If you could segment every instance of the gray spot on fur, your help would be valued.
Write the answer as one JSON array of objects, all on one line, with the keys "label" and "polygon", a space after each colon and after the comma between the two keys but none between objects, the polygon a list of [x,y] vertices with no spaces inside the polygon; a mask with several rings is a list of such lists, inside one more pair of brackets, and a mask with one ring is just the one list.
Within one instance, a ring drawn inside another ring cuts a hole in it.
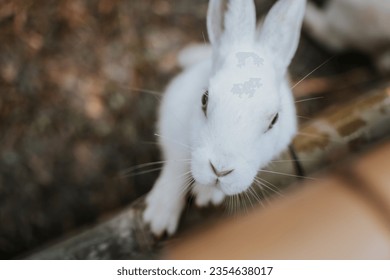
[{"label": "gray spot on fur", "polygon": [[243,83],[240,83],[234,84],[231,90],[232,93],[236,95],[239,95],[240,99],[243,95],[247,95],[249,97],[253,97],[256,91],[256,89],[260,88],[262,86],[261,79],[262,78],[250,78],[249,80]]},{"label": "gray spot on fur", "polygon": [[238,62],[237,66],[241,68],[246,65],[247,60],[251,58],[254,65],[258,67],[259,67],[264,64],[263,63],[264,60],[261,58],[256,54],[252,52],[237,52],[236,55]]}]

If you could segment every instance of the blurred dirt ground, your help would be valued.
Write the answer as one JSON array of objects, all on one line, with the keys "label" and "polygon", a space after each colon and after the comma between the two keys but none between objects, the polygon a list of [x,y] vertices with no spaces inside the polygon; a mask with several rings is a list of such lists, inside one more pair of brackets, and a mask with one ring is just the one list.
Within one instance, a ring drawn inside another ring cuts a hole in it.
[{"label": "blurred dirt ground", "polygon": [[[0,0],[0,258],[15,258],[41,245],[83,225],[94,223],[98,219],[123,207],[150,189],[158,173],[154,172],[136,176],[132,173],[124,175],[127,168],[140,164],[160,160],[154,136],[154,125],[159,95],[145,91],[161,92],[170,78],[179,71],[176,61],[177,50],[192,42],[203,42],[206,35],[205,20],[207,0],[196,1],[160,0],[50,0]],[[296,82],[333,55],[304,36],[292,67],[293,77]],[[359,74],[363,81],[372,82],[376,79],[365,56],[351,54],[334,58],[314,73],[313,78],[345,73],[354,68],[364,69]],[[318,110],[318,106],[331,105],[330,98],[306,110],[306,117]],[[259,1],[257,8],[263,11],[275,1]],[[310,88],[301,87],[302,96],[318,87],[318,83]],[[331,89],[343,90],[343,86],[335,82]],[[352,85],[359,84],[354,77],[349,75]],[[348,79],[340,78],[347,84]],[[342,94],[346,98],[352,94]],[[340,100],[340,94],[334,100]]]}]

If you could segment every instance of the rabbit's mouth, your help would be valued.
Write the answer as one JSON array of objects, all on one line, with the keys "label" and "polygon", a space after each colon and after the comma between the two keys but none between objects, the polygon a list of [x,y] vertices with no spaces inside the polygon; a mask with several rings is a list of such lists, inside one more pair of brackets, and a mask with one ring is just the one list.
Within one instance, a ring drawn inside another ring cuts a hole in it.
[{"label": "rabbit's mouth", "polygon": [[243,187],[231,186],[227,185],[227,184],[222,182],[218,179],[216,179],[213,183],[207,184],[201,184],[195,180],[195,184],[204,188],[212,190],[218,190],[227,196],[233,196],[238,194],[241,193],[247,189],[246,187],[243,191],[242,188]]},{"label": "rabbit's mouth", "polygon": [[208,188],[214,188],[219,190],[223,192],[224,194],[229,196],[234,195],[241,193],[245,191],[250,187],[253,182],[256,172],[252,172],[247,168],[241,168],[237,165],[236,168],[218,168],[208,161],[208,164],[194,161],[191,167],[191,171],[192,177],[196,184],[204,186]]},{"label": "rabbit's mouth", "polygon": [[246,191],[250,186],[251,185],[237,185],[223,184],[219,184],[218,188],[224,193],[226,194],[224,195],[231,196],[236,195]]},{"label": "rabbit's mouth", "polygon": [[196,177],[193,176],[195,183],[195,184],[200,185],[203,187],[213,189],[217,189],[224,193],[225,195],[230,196],[236,195],[245,191],[252,185],[250,184],[240,184],[236,183],[236,180],[230,180],[223,178],[216,178],[211,181],[206,182],[201,180],[197,180]]}]

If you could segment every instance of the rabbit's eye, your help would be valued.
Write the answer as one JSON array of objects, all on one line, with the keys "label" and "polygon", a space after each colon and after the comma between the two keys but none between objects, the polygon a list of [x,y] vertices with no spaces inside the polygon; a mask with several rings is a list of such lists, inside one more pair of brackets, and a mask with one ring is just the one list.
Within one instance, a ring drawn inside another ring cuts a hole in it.
[{"label": "rabbit's eye", "polygon": [[277,113],[272,120],[268,128],[268,130],[272,129],[274,125],[275,125],[278,120],[279,116],[279,114]]},{"label": "rabbit's eye", "polygon": [[203,95],[202,98],[202,109],[205,115],[207,116],[207,112],[208,96],[208,90],[206,90]]}]

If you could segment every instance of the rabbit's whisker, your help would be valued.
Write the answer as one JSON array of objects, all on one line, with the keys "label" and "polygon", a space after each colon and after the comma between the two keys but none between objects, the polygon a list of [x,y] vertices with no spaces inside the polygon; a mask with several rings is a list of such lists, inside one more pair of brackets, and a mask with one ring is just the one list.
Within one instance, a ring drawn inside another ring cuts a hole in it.
[{"label": "rabbit's whisker", "polygon": [[190,150],[191,150],[193,149],[189,146],[175,140],[173,140],[167,137],[161,135],[157,133],[154,134],[154,135],[161,138],[172,142],[173,143],[174,143],[178,144]]},{"label": "rabbit's whisker", "polygon": [[298,178],[314,180],[318,180],[316,178],[310,177],[302,176],[291,174],[279,172],[267,170],[261,169],[260,168],[259,172],[263,172],[268,173],[281,175],[286,176]]},{"label": "rabbit's whisker", "polygon": [[292,85],[291,90],[293,89],[305,80],[311,75],[319,69],[325,65],[333,59],[336,55],[335,55],[331,57],[326,60],[310,72],[306,75],[293,86]]},{"label": "rabbit's whisker", "polygon": [[128,90],[136,92],[146,93],[161,97],[162,95],[162,93],[154,90],[139,88],[123,86],[119,86],[121,87]]},{"label": "rabbit's whisker", "polygon": [[315,161],[312,159],[298,159],[300,160],[293,159],[289,159],[287,160],[273,160],[272,163],[277,163],[292,162],[306,162]]},{"label": "rabbit's whisker", "polygon": [[237,213],[237,208],[238,204],[237,199],[237,195],[233,195],[232,198],[232,204],[233,208],[232,209],[232,213],[233,215]]},{"label": "rabbit's whisker", "polygon": [[[263,186],[259,181],[255,181],[255,182],[254,186],[258,188],[260,190],[262,197],[262,204],[263,208],[265,206],[263,202],[265,201],[265,202],[269,203],[268,198],[268,193],[266,193],[266,191]],[[257,193],[256,190],[255,193]]]},{"label": "rabbit's whisker", "polygon": [[272,184],[269,182],[261,178],[258,177],[254,180],[257,180],[258,183],[271,191],[283,197],[283,194],[282,193],[278,191],[277,187]]},{"label": "rabbit's whisker", "polygon": [[228,196],[227,203],[228,213],[229,215],[233,214],[232,205],[232,197],[230,196]]},{"label": "rabbit's whisker", "polygon": [[239,213],[242,208],[242,206],[241,193],[237,193],[239,194],[236,194],[236,198],[237,204],[236,213]]},{"label": "rabbit's whisker", "polygon": [[150,173],[157,171],[159,171],[163,169],[163,167],[157,167],[159,168],[155,168],[148,170],[146,170],[138,172],[127,172],[123,174],[119,175],[122,177],[131,177],[140,175]]},{"label": "rabbit's whisker", "polygon": [[258,195],[254,189],[253,188],[254,185],[252,184],[250,188],[248,189],[250,194],[251,194],[258,203],[262,205],[263,208],[264,206],[264,204],[262,200]]},{"label": "rabbit's whisker", "polygon": [[312,120],[314,118],[311,118],[304,116],[297,115],[298,118],[309,120]]},{"label": "rabbit's whisker", "polygon": [[[253,208],[254,206],[251,200],[251,198],[248,194],[248,190],[242,193],[244,194],[246,199],[250,205],[250,208]],[[248,209],[248,204],[246,203],[247,211]]]},{"label": "rabbit's whisker", "polygon": [[185,180],[184,185],[182,189],[179,193],[178,195],[182,197],[183,196],[184,196],[188,193],[191,188],[192,185],[195,181],[190,174],[186,173],[187,177]]},{"label": "rabbit's whisker", "polygon": [[318,97],[314,97],[310,98],[302,99],[295,101],[295,103],[300,103],[314,100],[323,99],[324,97],[325,96],[320,96]]},{"label": "rabbit's whisker", "polygon": [[140,164],[126,169],[120,172],[122,174],[126,174],[135,170],[142,169],[142,168],[151,166],[158,165],[170,162],[188,162],[192,160],[190,159],[181,159],[179,160],[167,160],[151,162]]}]

